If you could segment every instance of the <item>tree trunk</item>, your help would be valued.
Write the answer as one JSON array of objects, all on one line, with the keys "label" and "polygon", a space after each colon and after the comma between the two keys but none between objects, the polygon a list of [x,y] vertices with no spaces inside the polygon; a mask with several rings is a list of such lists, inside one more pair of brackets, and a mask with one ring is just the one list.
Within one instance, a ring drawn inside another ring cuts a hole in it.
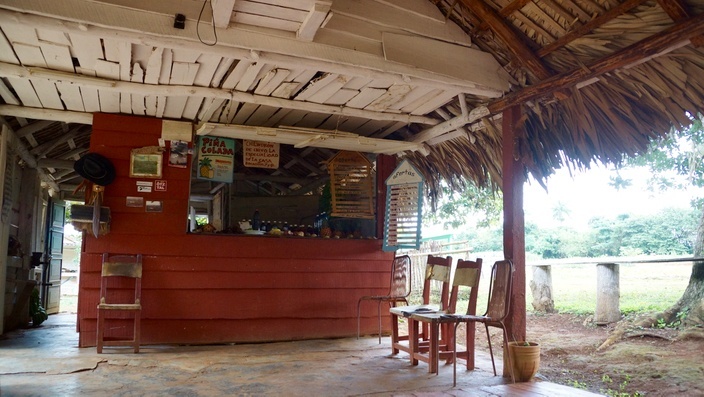
[{"label": "tree trunk", "polygon": [[[671,323],[680,319],[680,313],[686,315],[683,322],[684,326],[704,325],[704,262],[696,262],[693,266],[692,271],[688,285],[679,301],[673,306],[665,311],[662,317],[666,323]],[[704,256],[704,209],[700,218],[694,250],[694,257],[700,257]]]}]

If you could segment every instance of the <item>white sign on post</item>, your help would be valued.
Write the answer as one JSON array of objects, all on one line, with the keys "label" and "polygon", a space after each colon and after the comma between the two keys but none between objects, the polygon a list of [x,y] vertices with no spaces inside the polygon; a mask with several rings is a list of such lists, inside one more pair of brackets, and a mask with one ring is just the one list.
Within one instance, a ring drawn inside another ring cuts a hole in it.
[{"label": "white sign on post", "polygon": [[245,167],[261,168],[274,169],[278,169],[280,156],[280,147],[279,143],[244,140],[243,143],[243,162]]}]

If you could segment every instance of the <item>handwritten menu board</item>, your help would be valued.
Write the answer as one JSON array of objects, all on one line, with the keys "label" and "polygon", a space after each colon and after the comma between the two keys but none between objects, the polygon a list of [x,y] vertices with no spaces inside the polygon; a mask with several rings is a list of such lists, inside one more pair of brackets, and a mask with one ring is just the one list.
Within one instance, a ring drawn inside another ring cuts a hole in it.
[{"label": "handwritten menu board", "polygon": [[279,143],[263,142],[259,141],[243,140],[243,160],[244,166],[249,167],[257,168],[278,169],[280,156],[280,147]]}]

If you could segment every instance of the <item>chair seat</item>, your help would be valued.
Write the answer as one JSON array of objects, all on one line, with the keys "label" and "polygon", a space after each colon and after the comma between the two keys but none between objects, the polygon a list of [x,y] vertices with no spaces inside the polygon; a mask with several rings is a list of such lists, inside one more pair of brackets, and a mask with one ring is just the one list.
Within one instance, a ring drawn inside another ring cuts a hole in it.
[{"label": "chair seat", "polygon": [[397,316],[410,317],[414,314],[429,313],[439,313],[440,307],[437,305],[428,304],[430,305],[416,305],[402,306],[394,307],[390,308],[390,313]]},{"label": "chair seat", "polygon": [[108,310],[133,310],[131,311],[141,310],[141,304],[98,304],[97,308],[99,309]]}]

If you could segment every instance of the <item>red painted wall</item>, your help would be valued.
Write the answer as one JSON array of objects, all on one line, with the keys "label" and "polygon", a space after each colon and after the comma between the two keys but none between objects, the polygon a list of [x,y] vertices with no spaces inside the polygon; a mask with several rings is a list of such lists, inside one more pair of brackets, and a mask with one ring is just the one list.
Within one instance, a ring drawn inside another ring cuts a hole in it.
[{"label": "red painted wall", "polygon": [[[91,150],[110,158],[116,168],[118,178],[105,189],[104,205],[110,207],[112,218],[110,233],[98,238],[86,234],[81,257],[78,316],[79,346],[95,346],[96,319],[100,280],[101,257],[103,252],[142,253],[144,265],[142,300],[142,344],[190,343],[256,342],[352,336],[356,333],[356,304],[359,296],[383,294],[388,291],[390,264],[394,254],[381,252],[381,240],[321,239],[223,235],[202,235],[186,233],[190,169],[163,167],[163,179],[167,181],[167,192],[137,193],[136,182],[150,179],[128,177],[130,149],[157,145],[161,132],[161,120],[141,117],[94,114]],[[140,196],[147,200],[163,200],[163,213],[148,213],[142,208],[127,208],[126,196]],[[362,328],[365,333],[376,333],[376,305],[364,305]],[[131,322],[115,319],[109,329],[113,338],[129,335]],[[390,329],[390,321],[383,321],[386,329]]]}]

